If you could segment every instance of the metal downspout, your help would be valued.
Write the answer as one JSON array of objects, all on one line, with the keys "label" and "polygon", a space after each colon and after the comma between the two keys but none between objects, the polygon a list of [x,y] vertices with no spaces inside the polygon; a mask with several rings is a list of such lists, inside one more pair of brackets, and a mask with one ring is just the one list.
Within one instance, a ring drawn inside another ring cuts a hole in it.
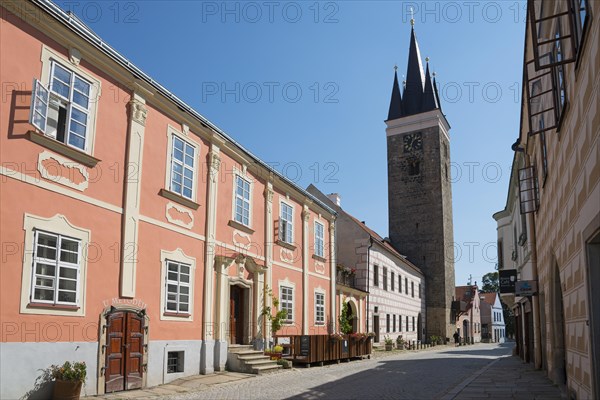
[{"label": "metal downspout", "polygon": [[367,280],[366,285],[367,293],[367,304],[366,311],[367,309],[366,328],[366,332],[364,333],[369,333],[369,320],[370,290],[369,291],[370,285],[370,250],[373,245],[373,240],[371,235],[369,235],[369,245],[367,249]]}]

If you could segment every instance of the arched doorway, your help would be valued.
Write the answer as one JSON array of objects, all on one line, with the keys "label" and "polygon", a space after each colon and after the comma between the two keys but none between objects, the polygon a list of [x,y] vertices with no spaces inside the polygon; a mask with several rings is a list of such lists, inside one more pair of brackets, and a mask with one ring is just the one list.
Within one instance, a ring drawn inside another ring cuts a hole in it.
[{"label": "arched doorway", "polygon": [[419,341],[423,341],[423,331],[422,322],[421,313],[419,313],[417,319],[417,338]]},{"label": "arched doorway", "polygon": [[345,304],[347,304],[348,310],[348,319],[352,327],[352,332],[355,333],[359,331],[359,324],[358,311],[356,303],[351,299]]}]

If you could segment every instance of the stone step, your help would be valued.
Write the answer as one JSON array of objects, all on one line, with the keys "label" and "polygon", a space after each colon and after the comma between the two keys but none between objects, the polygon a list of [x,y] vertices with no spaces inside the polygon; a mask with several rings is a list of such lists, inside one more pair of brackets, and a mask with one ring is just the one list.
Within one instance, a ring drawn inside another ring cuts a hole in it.
[{"label": "stone step", "polygon": [[269,373],[277,371],[282,368],[282,366],[275,363],[268,365],[263,365],[253,366],[252,369],[253,373],[261,375],[262,374]]},{"label": "stone step", "polygon": [[236,353],[236,354],[249,351],[254,352],[253,347],[252,345],[230,345],[228,348],[228,352],[231,353]]},{"label": "stone step", "polygon": [[277,362],[268,358],[265,359],[245,360],[245,364],[248,366],[253,366],[251,367],[266,365],[272,364],[277,366]]},{"label": "stone step", "polygon": [[238,359],[241,360],[247,361],[261,359],[266,359],[266,360],[270,359],[270,357],[263,354],[262,352],[258,352],[258,354],[238,354]]}]

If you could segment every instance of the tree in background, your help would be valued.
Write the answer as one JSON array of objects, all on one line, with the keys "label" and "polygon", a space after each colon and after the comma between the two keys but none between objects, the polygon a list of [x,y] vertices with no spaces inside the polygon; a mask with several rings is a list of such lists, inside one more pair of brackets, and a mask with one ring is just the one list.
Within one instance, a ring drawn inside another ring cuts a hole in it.
[{"label": "tree in background", "polygon": [[353,318],[349,303],[348,302],[344,302],[339,318],[339,322],[340,330],[343,334],[351,334],[353,329],[352,324],[352,320]]},{"label": "tree in background", "polygon": [[501,302],[501,303],[503,310],[503,315],[505,323],[505,331],[506,337],[514,338],[515,332],[515,321],[514,314],[511,308],[503,302]]},{"label": "tree in background", "polygon": [[482,287],[480,292],[486,293],[490,293],[499,292],[499,272],[491,272],[486,274],[482,278]]}]

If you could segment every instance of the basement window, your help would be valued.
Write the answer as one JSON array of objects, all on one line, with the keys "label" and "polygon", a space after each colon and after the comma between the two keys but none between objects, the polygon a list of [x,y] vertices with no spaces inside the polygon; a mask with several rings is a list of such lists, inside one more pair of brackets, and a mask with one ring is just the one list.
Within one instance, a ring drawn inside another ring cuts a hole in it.
[{"label": "basement window", "polygon": [[174,351],[168,352],[167,363],[167,373],[179,373],[184,372],[184,351]]}]

